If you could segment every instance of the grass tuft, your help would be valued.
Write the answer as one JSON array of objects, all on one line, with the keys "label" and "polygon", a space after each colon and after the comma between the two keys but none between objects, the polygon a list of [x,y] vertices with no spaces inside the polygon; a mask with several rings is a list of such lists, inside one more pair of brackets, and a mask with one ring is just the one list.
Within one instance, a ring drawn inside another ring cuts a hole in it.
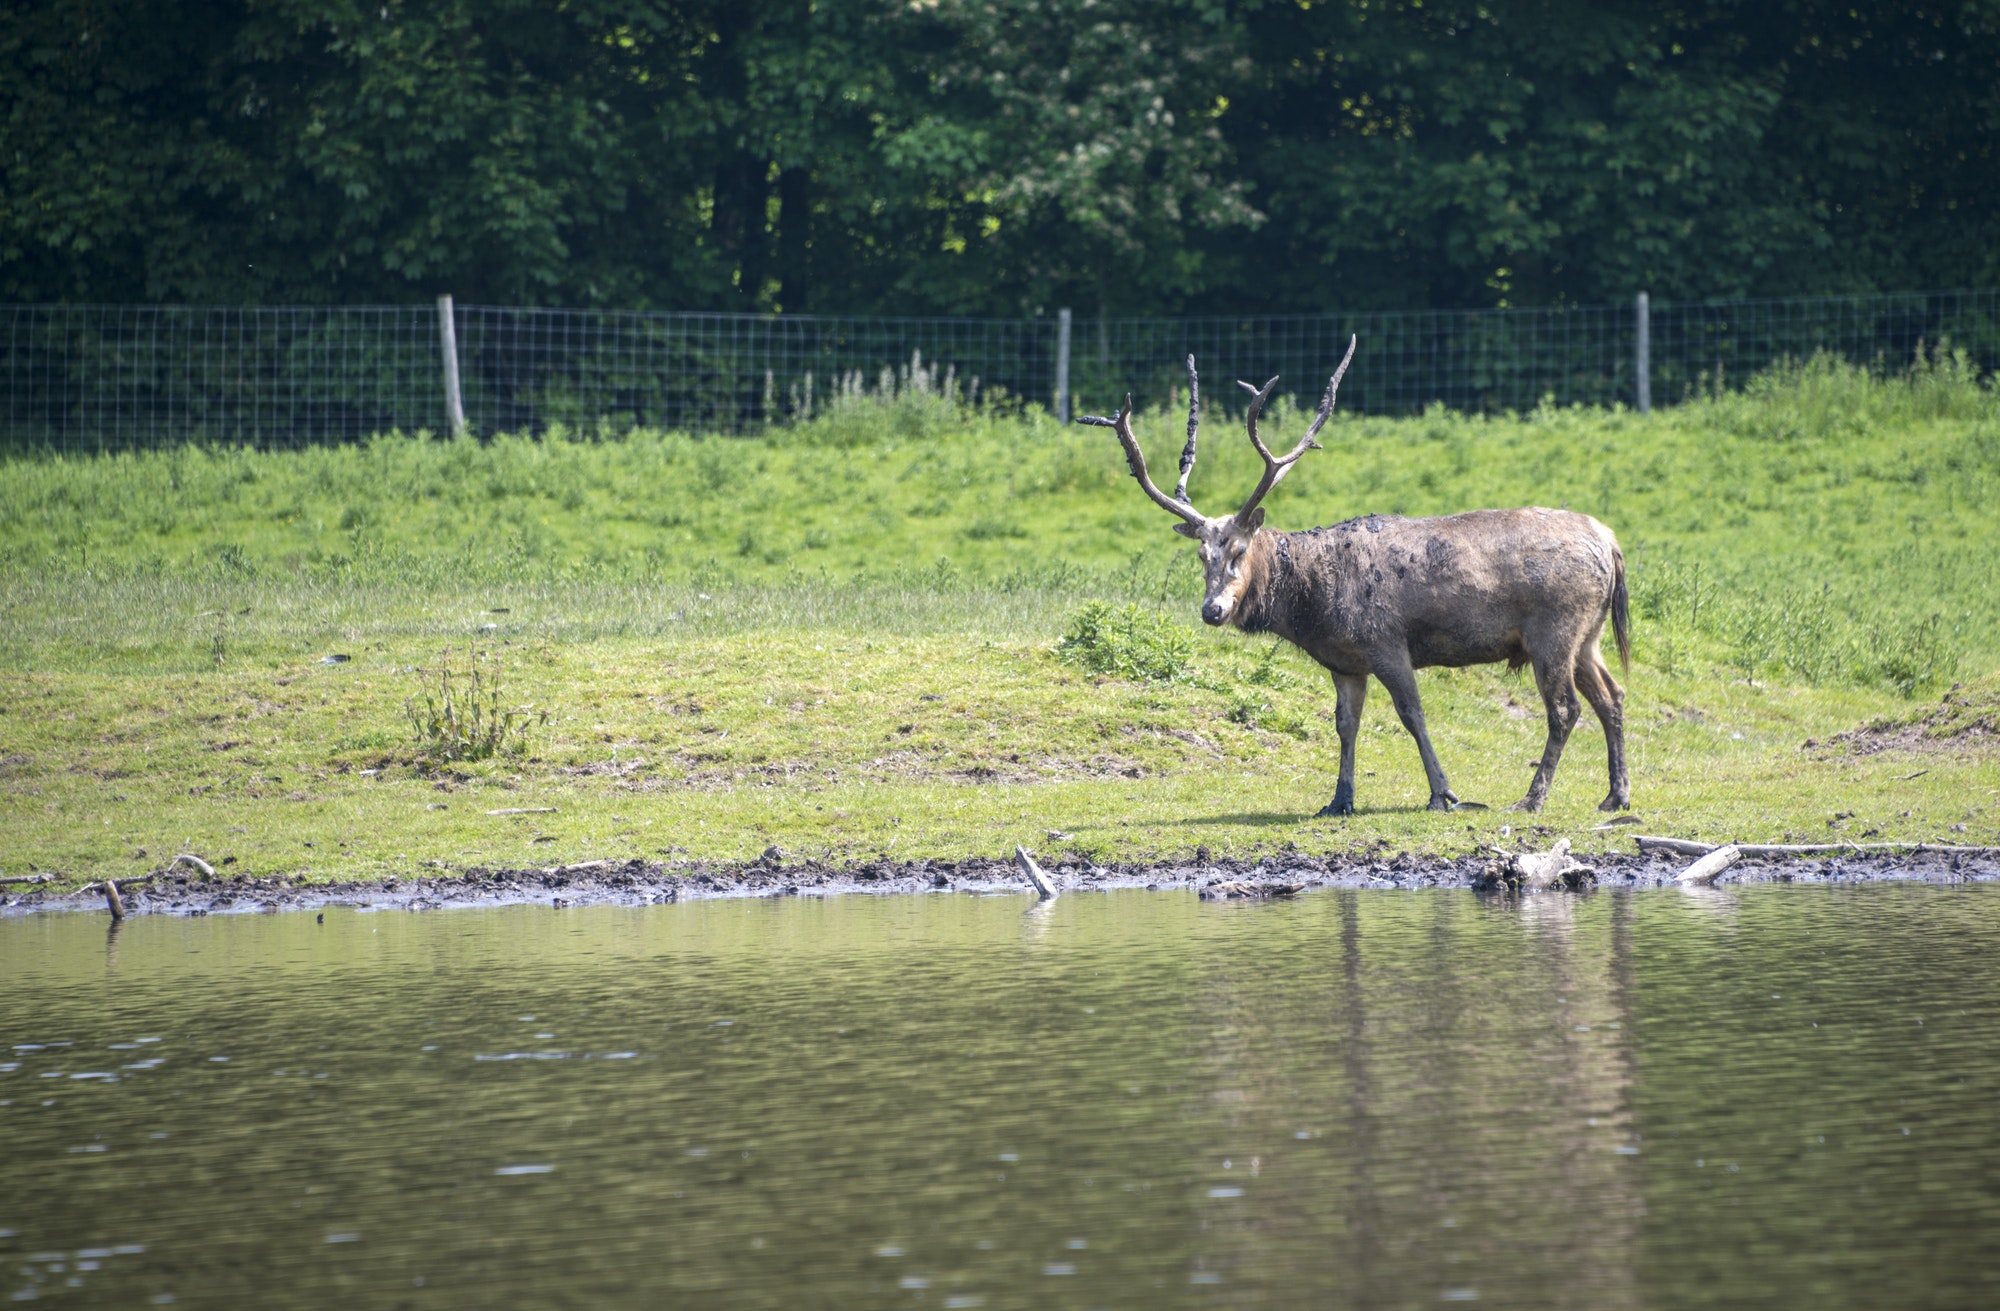
[{"label": "grass tuft", "polygon": [[422,685],[417,696],[405,699],[404,708],[417,753],[434,765],[488,760],[503,755],[526,755],[528,724],[547,725],[550,712],[528,705],[512,710],[501,709],[499,668],[483,671],[480,651],[469,648],[466,669],[455,685],[447,648],[436,671],[417,670]]}]

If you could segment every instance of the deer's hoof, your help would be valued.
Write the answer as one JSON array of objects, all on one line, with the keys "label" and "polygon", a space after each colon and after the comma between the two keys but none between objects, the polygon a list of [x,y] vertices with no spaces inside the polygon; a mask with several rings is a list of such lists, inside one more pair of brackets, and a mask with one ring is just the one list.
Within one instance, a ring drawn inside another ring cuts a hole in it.
[{"label": "deer's hoof", "polygon": [[1599,805],[1598,809],[1603,812],[1629,811],[1631,807],[1629,797],[1614,794],[1609,796]]},{"label": "deer's hoof", "polygon": [[1343,798],[1337,797],[1316,813],[1315,818],[1344,817],[1355,814],[1355,808],[1351,798]]},{"label": "deer's hoof", "polygon": [[1544,798],[1531,795],[1506,808],[1509,812],[1522,813],[1539,813],[1544,807]]},{"label": "deer's hoof", "polygon": [[1449,812],[1460,806],[1459,798],[1447,792],[1433,795],[1428,802],[1427,809],[1432,811]]}]

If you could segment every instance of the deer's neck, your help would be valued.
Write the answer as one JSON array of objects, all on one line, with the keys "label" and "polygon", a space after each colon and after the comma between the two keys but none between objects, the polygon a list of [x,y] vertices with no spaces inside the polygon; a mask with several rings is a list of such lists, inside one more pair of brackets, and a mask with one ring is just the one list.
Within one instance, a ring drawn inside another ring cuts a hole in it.
[{"label": "deer's neck", "polygon": [[1248,578],[1237,607],[1237,627],[1251,634],[1269,632],[1288,640],[1296,640],[1290,601],[1296,590],[1296,561],[1290,535],[1265,529],[1259,531],[1253,540],[1246,563]]}]

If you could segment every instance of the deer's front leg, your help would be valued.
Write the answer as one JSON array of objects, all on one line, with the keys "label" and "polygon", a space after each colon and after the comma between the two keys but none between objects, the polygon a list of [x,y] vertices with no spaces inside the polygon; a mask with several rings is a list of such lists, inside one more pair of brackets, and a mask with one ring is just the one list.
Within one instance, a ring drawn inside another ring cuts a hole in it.
[{"label": "deer's front leg", "polygon": [[1374,661],[1374,673],[1390,695],[1403,725],[1416,741],[1431,793],[1427,808],[1434,810],[1453,810],[1460,802],[1452,792],[1428,736],[1414,671],[1406,651],[1381,653]]},{"label": "deer's front leg", "polygon": [[1333,674],[1337,694],[1336,723],[1340,744],[1340,764],[1336,792],[1331,802],[1318,813],[1319,817],[1345,816],[1354,814],[1354,781],[1358,730],[1367,689],[1366,674],[1356,676]]}]

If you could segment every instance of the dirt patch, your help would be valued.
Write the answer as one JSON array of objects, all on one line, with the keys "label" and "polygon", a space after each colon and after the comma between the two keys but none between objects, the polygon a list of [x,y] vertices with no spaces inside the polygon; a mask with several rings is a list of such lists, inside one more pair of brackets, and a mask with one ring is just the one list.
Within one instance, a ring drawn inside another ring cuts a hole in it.
[{"label": "dirt patch", "polygon": [[[952,861],[870,860],[840,863],[789,859],[775,849],[749,863],[600,861],[544,868],[475,867],[416,878],[301,885],[284,878],[208,877],[181,868],[146,882],[120,881],[127,914],[196,915],[346,908],[409,911],[516,904],[634,906],[726,897],[819,896],[855,893],[1032,893],[1011,858],[978,856]],[[1278,854],[1247,860],[1099,864],[1075,852],[1046,859],[1043,867],[1063,892],[1139,889],[1192,893],[1214,903],[1249,902],[1331,888],[1485,888],[1490,882],[1490,857],[1476,853],[1459,857]],[[1886,881],[1949,883],[2000,881],[2000,853],[1917,852],[1741,861],[1720,882],[1840,884]],[[1674,855],[1589,854],[1596,889],[1672,887],[1688,860]],[[105,912],[102,894],[76,891],[76,879],[0,892],[0,915],[62,910]]]},{"label": "dirt patch", "polygon": [[1082,779],[1141,778],[1155,772],[1139,761],[1107,753],[1080,760],[1058,757],[1025,757],[1020,753],[985,756],[910,749],[843,766],[796,760],[716,763],[710,755],[682,753],[672,758],[665,772],[655,772],[642,761],[625,768],[581,766],[562,771],[567,774],[612,776],[621,790],[643,793],[723,791],[739,787],[793,786],[810,792],[852,778],[885,783],[921,781],[970,785],[1025,785]]},{"label": "dirt patch", "polygon": [[[1955,683],[1938,706],[1913,718],[1878,720],[1828,739],[1826,747],[1843,749],[1852,755],[1867,756],[1889,751],[1940,752],[1978,754],[2000,753],[2000,677],[1989,677],[1968,685]],[[1821,745],[1809,739],[1803,747],[1812,749]]]},{"label": "dirt patch", "polygon": [[630,758],[591,762],[579,765],[562,767],[557,772],[562,775],[576,777],[606,777],[616,779],[625,779],[651,768],[649,761],[644,758]]}]

